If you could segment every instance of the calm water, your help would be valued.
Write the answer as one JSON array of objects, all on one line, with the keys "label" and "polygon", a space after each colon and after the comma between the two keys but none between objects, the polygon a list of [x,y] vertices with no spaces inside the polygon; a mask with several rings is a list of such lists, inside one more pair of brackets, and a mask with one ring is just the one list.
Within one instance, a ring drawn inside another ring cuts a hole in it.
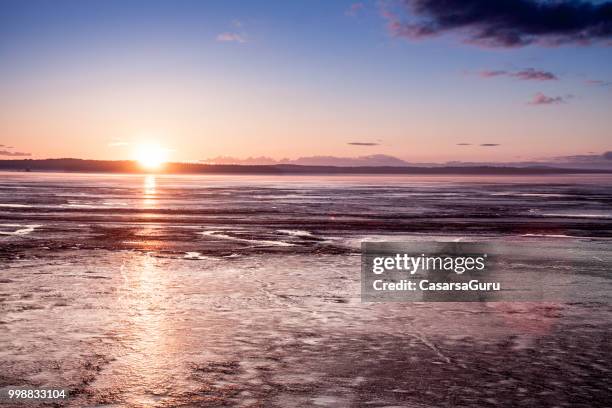
[{"label": "calm water", "polygon": [[[0,178],[0,386],[67,387],[73,396],[60,406],[83,407],[175,407],[228,406],[257,407],[435,407],[446,406],[605,407],[612,398],[612,313],[610,267],[612,260],[612,177],[598,177],[320,177],[150,176],[1,173]],[[508,254],[505,270],[527,280],[541,281],[546,275],[562,276],[567,297],[559,302],[511,303],[361,303],[359,244],[363,240],[471,240],[492,243],[500,253]],[[539,248],[531,257],[513,258],[517,247]]]}]

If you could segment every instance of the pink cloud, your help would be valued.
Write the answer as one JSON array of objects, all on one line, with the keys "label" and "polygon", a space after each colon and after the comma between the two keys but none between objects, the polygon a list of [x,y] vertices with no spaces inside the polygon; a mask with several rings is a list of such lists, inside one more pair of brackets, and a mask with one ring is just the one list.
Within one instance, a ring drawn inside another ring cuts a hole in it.
[{"label": "pink cloud", "polygon": [[230,32],[226,32],[220,34],[216,37],[217,41],[224,42],[234,42],[243,43],[247,42],[246,36],[242,34]]},{"label": "pink cloud", "polygon": [[0,156],[9,156],[18,157],[31,156],[31,153],[21,152],[13,152],[4,150],[0,150]]},{"label": "pink cloud", "polygon": [[566,103],[568,99],[572,97],[571,95],[564,96],[558,96],[554,97],[548,96],[542,93],[538,93],[534,95],[531,101],[528,102],[528,104],[533,105],[546,105]]}]

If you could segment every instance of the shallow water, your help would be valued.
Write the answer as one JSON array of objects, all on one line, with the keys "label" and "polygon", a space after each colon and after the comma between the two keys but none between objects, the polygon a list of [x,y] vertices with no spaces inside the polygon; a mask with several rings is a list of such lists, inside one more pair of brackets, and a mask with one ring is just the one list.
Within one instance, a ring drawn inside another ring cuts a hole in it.
[{"label": "shallow water", "polygon": [[[0,177],[0,355],[0,386],[67,387],[73,394],[64,406],[135,407],[218,406],[280,407],[323,406],[333,407],[546,406],[606,406],[612,397],[610,342],[612,319],[610,293],[612,181],[609,177],[570,178],[462,178],[362,177],[358,178],[174,177],[2,173]],[[535,257],[512,258],[506,267],[530,280],[552,273],[562,275],[572,293],[559,302],[507,303],[361,303],[360,298],[360,241],[365,240],[472,240],[492,243],[500,252],[512,253],[521,245],[543,248]]]}]

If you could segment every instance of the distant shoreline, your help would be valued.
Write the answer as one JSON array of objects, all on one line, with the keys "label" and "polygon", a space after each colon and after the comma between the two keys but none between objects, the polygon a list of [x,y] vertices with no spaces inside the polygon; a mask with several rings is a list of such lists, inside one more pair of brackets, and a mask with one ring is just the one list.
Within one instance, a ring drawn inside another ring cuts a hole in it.
[{"label": "distant shoreline", "polygon": [[[401,167],[387,166],[365,166],[351,167],[294,165],[286,164],[264,165],[210,164],[188,163],[166,163],[163,170],[158,174],[206,174],[257,175],[538,175],[579,174],[612,174],[612,170],[600,169],[581,169],[540,166],[520,167],[483,165],[479,166]],[[23,160],[0,160],[0,170],[19,172],[114,173],[140,174],[151,173],[140,168],[137,162],[131,161],[113,161],[70,159],[27,159]]]}]

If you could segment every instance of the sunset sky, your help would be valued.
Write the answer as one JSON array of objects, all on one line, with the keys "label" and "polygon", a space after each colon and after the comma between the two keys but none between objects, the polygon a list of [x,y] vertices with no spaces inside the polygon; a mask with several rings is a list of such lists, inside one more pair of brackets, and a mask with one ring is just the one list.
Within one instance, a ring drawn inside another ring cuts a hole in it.
[{"label": "sunset sky", "polygon": [[[537,8],[531,0],[503,1],[492,12],[485,1],[257,1],[0,1],[0,7],[0,159],[70,157],[97,159],[132,159],[136,145],[153,142],[166,149],[172,161],[200,160],[217,156],[289,158],[320,155],[346,157],[387,154],[412,162],[479,161],[518,161],[570,155],[600,154],[612,148],[612,2],[560,2]],[[561,24],[555,18],[567,12],[573,17]],[[457,5],[452,14],[440,4]]]}]

